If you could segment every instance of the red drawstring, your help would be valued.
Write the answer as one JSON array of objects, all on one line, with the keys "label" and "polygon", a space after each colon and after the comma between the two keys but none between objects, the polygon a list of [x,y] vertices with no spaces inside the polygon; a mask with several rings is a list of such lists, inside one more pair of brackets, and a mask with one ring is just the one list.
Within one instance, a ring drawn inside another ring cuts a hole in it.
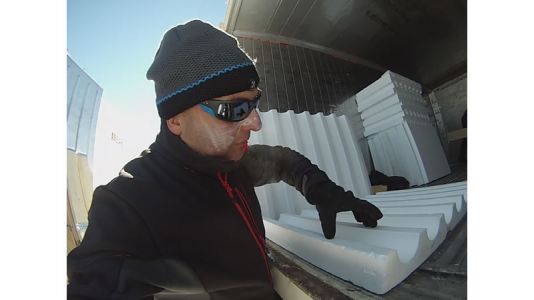
[{"label": "red drawstring", "polygon": [[232,188],[228,183],[227,176],[229,174],[225,173],[225,176],[224,181],[220,172],[217,172],[217,175],[220,182],[225,189],[227,193],[232,200],[234,199]]},{"label": "red drawstring", "polygon": [[[248,215],[245,213],[234,197],[233,189],[228,182],[227,175],[229,174],[225,173],[225,177],[224,180],[220,172],[217,172],[218,179],[226,191],[229,197],[232,201],[235,208],[245,223],[249,231],[257,245],[263,258],[266,269],[267,274],[270,281],[272,284],[272,279],[266,255],[267,246],[259,231],[252,214],[243,194],[237,189],[235,189],[241,201],[247,210]],[[254,229],[250,223],[250,219],[255,227]]]},{"label": "red drawstring", "polygon": [[[256,230],[255,232],[261,237],[259,228],[256,223],[250,208],[248,204],[248,202],[246,198],[243,194],[239,189],[235,188],[235,190],[237,193],[241,201],[244,205],[245,208],[248,213],[249,218],[251,219]],[[268,249],[264,240],[265,239],[260,238],[260,242],[261,241],[264,248],[264,249]]]}]

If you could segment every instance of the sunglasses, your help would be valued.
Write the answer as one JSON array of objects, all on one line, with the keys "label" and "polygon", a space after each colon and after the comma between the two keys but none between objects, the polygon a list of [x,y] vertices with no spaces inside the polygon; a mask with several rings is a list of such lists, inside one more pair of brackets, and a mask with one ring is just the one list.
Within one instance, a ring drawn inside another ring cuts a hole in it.
[{"label": "sunglasses", "polygon": [[257,106],[261,96],[261,91],[258,89],[258,93],[252,101],[248,99],[235,99],[231,101],[215,99],[206,100],[200,103],[201,108],[206,112],[212,116],[225,121],[233,122],[237,122],[242,120],[248,117],[253,110]]}]

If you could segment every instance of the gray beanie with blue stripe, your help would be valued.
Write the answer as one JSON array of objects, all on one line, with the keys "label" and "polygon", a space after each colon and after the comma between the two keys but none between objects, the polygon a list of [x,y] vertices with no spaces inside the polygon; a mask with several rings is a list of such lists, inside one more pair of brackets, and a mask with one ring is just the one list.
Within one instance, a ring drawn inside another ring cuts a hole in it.
[{"label": "gray beanie with blue stripe", "polygon": [[260,80],[255,67],[250,57],[240,48],[236,38],[210,25],[199,20],[194,20],[185,24],[177,26],[167,31],[162,40],[153,62],[147,73],[147,79],[155,81],[156,101],[159,116],[166,120],[204,100],[232,94],[257,87]]}]

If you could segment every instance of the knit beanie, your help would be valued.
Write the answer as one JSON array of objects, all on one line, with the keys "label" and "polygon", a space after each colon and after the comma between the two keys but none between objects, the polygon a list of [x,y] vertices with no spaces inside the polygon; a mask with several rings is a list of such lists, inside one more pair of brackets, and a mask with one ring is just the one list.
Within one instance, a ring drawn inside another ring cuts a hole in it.
[{"label": "knit beanie", "polygon": [[153,62],[147,72],[147,78],[155,82],[156,102],[159,116],[166,120],[204,100],[232,94],[258,87],[259,77],[251,58],[240,48],[236,38],[210,25],[199,20],[194,20],[185,24],[176,26],[165,33]]}]

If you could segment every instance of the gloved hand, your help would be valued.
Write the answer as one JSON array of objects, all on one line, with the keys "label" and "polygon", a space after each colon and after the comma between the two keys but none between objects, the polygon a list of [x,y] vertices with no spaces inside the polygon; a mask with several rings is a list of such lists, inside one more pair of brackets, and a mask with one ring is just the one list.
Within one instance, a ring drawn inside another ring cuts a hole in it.
[{"label": "gloved hand", "polygon": [[357,222],[361,222],[367,227],[377,227],[377,221],[384,216],[377,207],[367,201],[356,198],[351,191],[346,191],[341,187],[332,182],[323,182],[311,186],[306,194],[306,198],[310,203],[315,205],[319,215],[324,236],[328,239],[332,239],[335,235],[336,231],[336,216],[338,212],[347,211],[352,211]]}]

